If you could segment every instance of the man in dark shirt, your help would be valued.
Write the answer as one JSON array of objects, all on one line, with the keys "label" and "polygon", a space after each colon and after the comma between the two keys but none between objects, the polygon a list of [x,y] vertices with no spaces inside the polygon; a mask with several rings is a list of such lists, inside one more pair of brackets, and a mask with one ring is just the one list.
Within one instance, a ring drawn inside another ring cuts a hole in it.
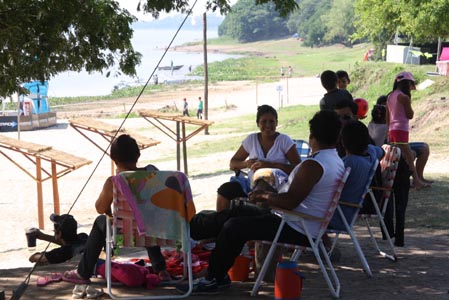
[{"label": "man in dark shirt", "polygon": [[49,218],[54,224],[54,236],[48,235],[38,230],[36,232],[36,238],[57,244],[62,246],[44,253],[38,252],[31,255],[29,259],[30,262],[41,264],[53,264],[65,262],[74,256],[81,253],[84,250],[88,235],[84,233],[77,234],[77,223],[73,216],[68,214],[59,215],[53,214]]},{"label": "man in dark shirt", "polygon": [[320,77],[322,85],[325,88],[327,92],[320,101],[320,110],[334,110],[336,105],[341,101],[345,99],[353,101],[353,97],[347,90],[339,89],[338,90],[337,85],[338,79],[336,73],[330,70],[327,70],[322,73]]}]

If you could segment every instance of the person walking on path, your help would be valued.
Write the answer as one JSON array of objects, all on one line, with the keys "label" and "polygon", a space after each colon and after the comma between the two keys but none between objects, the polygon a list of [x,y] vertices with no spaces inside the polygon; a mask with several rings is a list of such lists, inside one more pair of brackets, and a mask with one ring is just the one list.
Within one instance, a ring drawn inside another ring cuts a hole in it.
[{"label": "person walking on path", "polygon": [[183,100],[184,101],[183,108],[183,116],[189,116],[188,105],[188,103],[185,97]]},{"label": "person walking on path", "polygon": [[202,101],[201,97],[198,97],[199,102],[197,110],[197,117],[198,119],[202,119],[203,109],[203,99]]}]

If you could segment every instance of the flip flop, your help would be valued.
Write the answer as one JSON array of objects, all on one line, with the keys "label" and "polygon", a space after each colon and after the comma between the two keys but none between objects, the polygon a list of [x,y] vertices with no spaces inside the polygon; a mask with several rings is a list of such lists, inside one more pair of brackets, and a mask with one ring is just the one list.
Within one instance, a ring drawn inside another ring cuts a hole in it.
[{"label": "flip flop", "polygon": [[80,277],[77,271],[78,270],[70,270],[72,271],[67,271],[63,274],[62,279],[62,280],[76,284],[88,284],[90,283],[90,279],[85,279]]},{"label": "flip flop", "polygon": [[46,276],[42,276],[37,278],[36,286],[41,287],[45,286],[50,283],[54,282],[58,282],[62,280],[62,274],[60,273],[51,273],[50,275]]}]

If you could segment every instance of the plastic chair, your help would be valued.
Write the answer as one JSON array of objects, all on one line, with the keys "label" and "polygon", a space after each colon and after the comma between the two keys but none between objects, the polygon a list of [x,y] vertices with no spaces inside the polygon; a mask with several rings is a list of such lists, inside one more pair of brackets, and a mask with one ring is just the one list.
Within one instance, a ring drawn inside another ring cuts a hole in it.
[{"label": "plastic chair", "polygon": [[[392,195],[394,181],[401,156],[400,148],[396,146],[384,144],[382,147],[386,153],[380,162],[382,175],[382,186],[378,187],[372,186],[368,192],[374,211],[368,213],[364,212],[360,214],[360,218],[365,222],[372,241],[375,247],[380,255],[393,261],[397,261],[397,256],[396,251],[385,222],[385,214],[389,200]],[[391,251],[391,255],[382,250],[377,242],[370,224],[370,219],[374,219],[372,218],[378,219],[381,229]],[[378,190],[382,192],[380,203],[380,207],[382,207],[382,212],[380,209],[376,198],[373,192],[374,190]]]},{"label": "plastic chair", "polygon": [[[339,298],[340,292],[340,282],[328,254],[322,241],[322,237],[334,213],[339,201],[341,192],[350,173],[351,168],[346,168],[346,169],[339,181],[337,188],[327,210],[326,214],[322,218],[279,208],[273,207],[273,212],[281,216],[282,220],[279,226],[276,234],[273,240],[261,270],[257,278],[251,293],[252,296],[256,296],[274,253],[278,245],[294,247],[295,249],[290,259],[292,261],[297,261],[304,250],[309,247],[279,243],[278,240],[282,231],[286,221],[300,221],[304,229],[312,250],[331,293],[334,298]],[[306,220],[320,222],[320,231],[315,239],[311,236],[305,224]],[[325,259],[326,265],[324,264],[319,251]],[[330,277],[327,269],[329,269]]]},{"label": "plastic chair", "polygon": [[[326,232],[335,234],[329,253],[330,255],[332,253],[341,234],[345,234],[349,235],[352,241],[357,254],[362,264],[364,270],[366,274],[370,277],[372,277],[372,273],[370,269],[369,265],[358,241],[355,234],[354,227],[353,229],[354,224],[358,218],[360,209],[363,207],[363,203],[366,195],[369,191],[369,188],[379,163],[380,162],[376,159],[373,163],[368,174],[367,180],[364,188],[362,193],[357,198],[358,202],[354,203],[352,202],[344,201],[344,199],[340,199],[337,208],[337,212],[334,214],[333,219],[338,219],[344,224],[344,229],[328,228]],[[352,187],[345,187],[350,189]]]},{"label": "plastic chair", "polygon": [[300,156],[301,160],[302,160],[310,156],[311,152],[311,148],[309,144],[309,143],[304,140],[300,139],[293,139],[293,142],[295,142],[298,153]]},{"label": "plastic chair", "polygon": [[114,299],[124,299],[115,295],[112,290],[111,273],[111,255],[115,245],[117,233],[123,234],[123,246],[127,247],[164,246],[176,246],[179,241],[184,257],[184,275],[182,279],[188,279],[189,289],[185,294],[178,294],[129,297],[125,299],[168,299],[183,298],[189,296],[193,287],[192,265],[189,223],[195,212],[190,186],[187,177],[183,173],[175,171],[129,171],[113,176],[113,218],[107,222],[106,255],[106,277],[108,294]]}]

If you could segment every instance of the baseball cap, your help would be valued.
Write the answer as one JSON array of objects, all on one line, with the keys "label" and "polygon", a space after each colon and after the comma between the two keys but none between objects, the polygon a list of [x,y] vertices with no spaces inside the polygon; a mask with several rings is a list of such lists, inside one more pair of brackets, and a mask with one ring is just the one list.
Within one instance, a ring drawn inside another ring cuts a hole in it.
[{"label": "baseball cap", "polygon": [[62,234],[62,238],[67,241],[73,241],[77,239],[77,222],[73,216],[69,214],[58,215],[56,214],[52,214],[50,215],[50,219],[54,224],[55,230],[59,230]]},{"label": "baseball cap", "polygon": [[409,72],[403,71],[405,72],[401,72],[396,76],[396,80],[399,82],[405,80],[409,80],[413,82],[414,83],[415,81],[413,75]]}]

